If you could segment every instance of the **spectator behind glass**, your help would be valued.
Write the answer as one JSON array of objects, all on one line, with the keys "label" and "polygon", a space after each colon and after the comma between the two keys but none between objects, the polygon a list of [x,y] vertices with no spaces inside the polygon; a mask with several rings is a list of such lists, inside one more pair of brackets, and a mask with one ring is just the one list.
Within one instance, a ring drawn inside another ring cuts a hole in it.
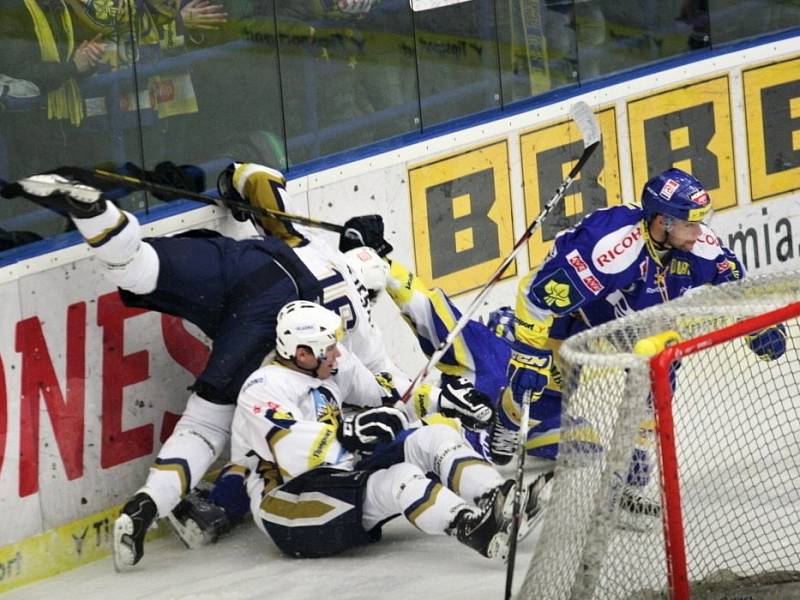
[{"label": "spectator behind glass", "polygon": [[[191,122],[186,117],[199,111],[190,67],[184,62],[178,65],[169,65],[169,60],[178,59],[186,53],[185,19],[197,28],[208,26],[209,15],[208,4],[192,1],[181,12],[179,0],[116,0],[116,4],[93,2],[86,0],[68,0],[76,10],[85,26],[106,36],[109,44],[105,59],[112,71],[128,70],[130,77],[123,77],[119,84],[100,91],[98,96],[91,99],[95,128],[113,136],[116,146],[115,163],[129,160],[139,163],[154,164],[163,160],[181,161],[182,141]],[[136,60],[138,81],[130,68]]]},{"label": "spectator behind glass", "polygon": [[[105,42],[80,27],[64,0],[0,0],[0,84],[3,94],[0,103],[6,101],[0,126],[0,178],[13,180],[75,161],[81,152],[74,146],[80,139],[85,116],[84,99],[79,86],[85,79],[94,74],[105,50]],[[54,235],[71,228],[69,221],[49,211],[45,212],[22,198],[0,202],[0,225],[3,249]]]},{"label": "spectator behind glass", "polygon": [[41,102],[28,104],[18,112],[14,111],[8,115],[13,124],[4,134],[14,140],[14,159],[5,178],[14,179],[57,166],[69,152],[64,140],[84,121],[85,113],[79,82],[94,73],[105,51],[105,42],[75,26],[75,20],[63,0],[0,0],[0,73],[12,78],[29,82],[37,87],[41,95]]},{"label": "spectator behind glass", "polygon": [[[197,124],[189,133],[189,152],[183,161],[195,163],[226,157],[247,162],[257,162],[280,168],[286,167],[279,79],[278,75],[273,1],[237,0],[223,0],[224,4],[213,5],[203,1],[192,8],[192,12],[203,10],[205,17],[201,27],[193,27],[189,9],[194,3],[186,4],[181,11],[187,34],[187,48],[196,55],[192,68],[199,109],[196,119]],[[210,171],[206,180],[213,181],[217,175]]]},{"label": "spectator behind glass", "polygon": [[[359,119],[371,112],[363,103],[364,93],[359,91],[360,65],[364,55],[364,37],[359,25],[363,16],[371,10],[375,2],[368,0],[359,1],[349,0],[332,1],[322,0],[276,0],[278,23],[282,84],[287,136],[289,140],[289,162],[296,163],[351,148],[372,141],[374,136],[368,128],[358,128]],[[334,135],[325,130],[336,125],[344,125]]]}]

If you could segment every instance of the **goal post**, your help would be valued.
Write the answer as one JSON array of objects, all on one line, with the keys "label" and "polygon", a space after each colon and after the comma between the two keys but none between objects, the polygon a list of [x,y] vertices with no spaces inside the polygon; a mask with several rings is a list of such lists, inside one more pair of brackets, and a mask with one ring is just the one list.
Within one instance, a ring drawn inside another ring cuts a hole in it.
[{"label": "goal post", "polygon": [[[800,329],[800,271],[750,277],[739,282],[694,290],[678,300],[624,317],[567,339],[559,353],[564,395],[562,434],[552,491],[537,545],[517,598],[568,599],[731,598],[744,593],[759,599],[758,591],[800,593],[800,457],[800,356],[794,337]],[[782,322],[788,331],[785,355],[773,361],[760,360],[748,347],[746,336]],[[569,423],[589,424],[599,442],[588,447],[570,436]]]}]

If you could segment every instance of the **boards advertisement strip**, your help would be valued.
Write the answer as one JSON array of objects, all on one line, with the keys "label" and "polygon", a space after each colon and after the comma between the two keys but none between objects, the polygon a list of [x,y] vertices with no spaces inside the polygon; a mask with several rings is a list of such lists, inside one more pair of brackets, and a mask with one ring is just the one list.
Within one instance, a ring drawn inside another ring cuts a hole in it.
[{"label": "boards advertisement strip", "polygon": [[[54,572],[43,565],[55,553],[74,554],[57,568],[70,568],[104,554],[101,550],[74,555],[75,537],[87,528],[84,544],[95,543],[94,527],[114,514],[114,508],[141,484],[155,453],[184,408],[187,386],[202,366],[207,342],[187,324],[163,315],[125,308],[86,250],[71,248],[0,269],[0,478],[0,515],[15,515],[0,528],[0,592]],[[615,83],[578,96],[596,109],[603,133],[603,147],[587,166],[553,221],[545,224],[505,280],[489,296],[486,310],[513,302],[515,280],[543,260],[557,231],[597,208],[636,200],[647,176],[673,164],[694,172],[709,188],[716,214],[711,224],[723,241],[740,255],[751,272],[800,267],[800,67],[797,37]],[[465,303],[507,253],[574,161],[577,136],[565,117],[574,97],[490,121],[291,181],[290,190],[314,217],[341,223],[354,214],[381,213],[397,259],[414,268],[428,284],[439,286]],[[419,357],[412,337],[399,330],[397,313],[381,307],[377,314],[391,353],[402,367],[413,371]],[[158,221],[156,234],[176,232],[192,225],[227,230],[232,219],[200,209]],[[108,548],[101,524],[97,547]],[[41,535],[57,541],[40,544]]]}]

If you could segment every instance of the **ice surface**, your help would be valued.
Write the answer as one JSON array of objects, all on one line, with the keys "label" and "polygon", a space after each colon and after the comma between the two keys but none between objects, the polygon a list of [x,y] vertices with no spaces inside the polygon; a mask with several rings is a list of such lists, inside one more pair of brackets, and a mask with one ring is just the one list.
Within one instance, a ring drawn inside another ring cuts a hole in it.
[{"label": "ice surface", "polygon": [[[130,600],[137,599],[160,600],[307,600],[321,598],[328,600],[429,600],[490,600],[503,598],[505,584],[505,564],[487,559],[448,536],[429,536],[417,530],[402,518],[385,525],[383,541],[328,559],[293,559],[282,556],[267,538],[251,523],[236,529],[217,543],[194,551],[187,550],[172,534],[146,544],[143,561],[128,573],[116,574],[109,557],[49,579],[13,590],[3,595],[3,600]],[[518,547],[514,589],[519,586],[532,556],[537,530]]]}]

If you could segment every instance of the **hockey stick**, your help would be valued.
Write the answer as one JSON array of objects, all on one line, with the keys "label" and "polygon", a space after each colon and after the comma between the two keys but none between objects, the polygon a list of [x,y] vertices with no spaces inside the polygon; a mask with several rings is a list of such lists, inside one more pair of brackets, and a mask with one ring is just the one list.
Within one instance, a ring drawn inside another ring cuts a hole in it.
[{"label": "hockey stick", "polygon": [[567,176],[536,218],[517,241],[508,256],[504,259],[490,279],[468,306],[445,339],[432,354],[427,362],[412,381],[409,387],[398,402],[406,403],[421,382],[438,363],[453,343],[492,288],[500,279],[515,257],[559,201],[565,196],[567,190],[600,143],[601,138],[598,122],[588,105],[579,100],[570,110],[570,115],[580,130],[584,145],[584,150]]},{"label": "hockey stick", "polygon": [[516,448],[517,460],[515,480],[516,484],[514,496],[512,517],[506,575],[505,600],[510,600],[517,545],[521,518],[522,490],[527,437],[529,422],[529,412],[532,394],[531,390],[526,390],[524,394],[521,409],[520,427],[519,434],[520,439]]},{"label": "hockey stick", "polygon": [[269,209],[222,197],[216,197],[171,186],[153,182],[130,176],[99,169],[85,169],[74,167],[64,167],[58,171],[65,173],[74,173],[77,178],[81,176],[90,178],[94,177],[111,182],[115,182],[128,189],[149,191],[155,194],[161,194],[198,201],[207,204],[223,207],[257,216],[272,218],[326,230],[341,234],[346,229],[340,225],[274,209]]}]

